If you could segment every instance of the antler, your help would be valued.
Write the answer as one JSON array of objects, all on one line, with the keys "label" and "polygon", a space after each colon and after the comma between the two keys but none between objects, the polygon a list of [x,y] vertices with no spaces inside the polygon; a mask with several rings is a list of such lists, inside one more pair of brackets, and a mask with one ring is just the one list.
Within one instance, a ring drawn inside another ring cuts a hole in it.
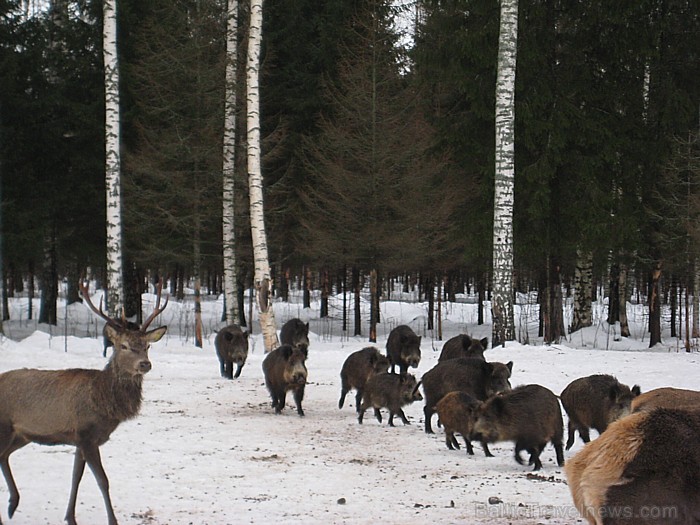
[{"label": "antler", "polygon": [[157,296],[156,302],[154,310],[144,322],[141,327],[141,331],[146,331],[151,322],[165,309],[167,305],[169,300],[169,296],[166,296],[165,302],[161,308],[160,305],[161,297],[162,293],[163,281],[162,277],[161,277],[156,288],[156,292]]},{"label": "antler", "polygon": [[119,323],[113,319],[103,312],[102,307],[102,298],[100,301],[100,305],[99,309],[93,304],[90,298],[89,291],[85,285],[82,278],[81,278],[79,282],[79,288],[82,296],[86,303],[90,308],[93,312],[103,319],[109,324],[113,326],[119,326]]}]

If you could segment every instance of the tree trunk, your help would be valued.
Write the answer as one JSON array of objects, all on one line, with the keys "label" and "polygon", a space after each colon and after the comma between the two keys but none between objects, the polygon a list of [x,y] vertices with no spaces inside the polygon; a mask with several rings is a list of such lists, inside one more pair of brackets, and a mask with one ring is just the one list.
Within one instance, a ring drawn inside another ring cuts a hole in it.
[{"label": "tree trunk", "polygon": [[618,291],[619,318],[620,324],[620,335],[623,337],[630,337],[630,332],[627,314],[627,275],[628,277],[627,267],[625,264],[621,264],[619,268]]},{"label": "tree trunk", "polygon": [[694,268],[693,275],[694,281],[692,305],[693,305],[692,337],[696,338],[700,337],[700,296],[699,298],[700,290],[700,263],[699,265],[697,257],[694,262]]},{"label": "tree trunk", "polygon": [[235,229],[235,168],[236,162],[235,149],[236,143],[237,71],[238,5],[238,0],[227,0],[226,54],[225,92],[224,113],[223,156],[223,213],[222,217],[224,289],[225,317],[228,324],[236,323],[239,316],[237,265],[235,248],[236,244]]},{"label": "tree trunk", "polygon": [[304,274],[303,280],[304,284],[303,289],[303,308],[311,308],[311,298],[312,278],[311,269],[306,265],[303,270]]},{"label": "tree trunk", "polygon": [[118,57],[117,38],[117,0],[105,0],[103,7],[103,47],[105,78],[105,137],[106,159],[106,188],[107,268],[107,304],[106,311],[114,317],[118,317],[123,304],[124,290],[123,280],[122,223],[120,148],[120,106]]},{"label": "tree trunk", "polygon": [[593,291],[592,252],[588,251],[577,250],[577,260],[574,279],[574,305],[572,325],[569,332],[573,332],[583,328],[592,326],[592,301]]},{"label": "tree trunk", "polygon": [[513,297],[513,207],[515,166],[514,162],[515,84],[517,45],[518,0],[501,0],[496,90],[495,149],[495,178],[493,244],[493,290],[492,311],[493,323],[492,336],[493,346],[504,345],[506,341],[515,340]]},{"label": "tree trunk", "polygon": [[659,286],[659,282],[662,272],[661,268],[663,263],[657,262],[655,267],[652,271],[650,276],[649,291],[649,314],[650,348],[661,342],[661,300]]},{"label": "tree trunk", "polygon": [[28,264],[28,288],[27,292],[28,300],[28,306],[27,319],[32,321],[33,317],[33,302],[35,295],[35,275],[34,262],[30,260]]},{"label": "tree trunk", "polygon": [[330,285],[330,279],[328,269],[323,269],[321,276],[321,292],[320,315],[321,318],[325,318],[329,316],[329,307]]},{"label": "tree trunk", "polygon": [[378,316],[377,313],[379,304],[377,291],[378,289],[378,278],[376,269],[372,269],[370,272],[370,293],[371,297],[370,302],[370,319],[369,342],[376,343],[377,339],[377,320]]},{"label": "tree trunk", "polygon": [[[438,341],[442,341],[442,292],[441,287],[442,281],[438,279],[437,288],[437,295],[438,299],[436,311],[436,315],[437,333],[436,338]],[[445,275],[445,281],[448,279]],[[447,286],[447,284],[444,285]]]},{"label": "tree trunk", "polygon": [[255,271],[254,284],[256,295],[256,301],[260,315],[260,323],[266,352],[270,352],[279,346],[271,294],[272,286],[264,218],[263,181],[261,166],[260,105],[259,75],[260,71],[260,55],[262,40],[263,0],[251,0],[247,68],[247,148],[251,231]]},{"label": "tree trunk", "polygon": [[608,309],[607,324],[614,325],[618,322],[620,309],[619,300],[619,274],[620,270],[618,264],[615,263],[610,266],[609,280]]},{"label": "tree trunk", "polygon": [[427,328],[429,330],[433,330],[434,309],[435,289],[434,282],[432,274],[428,274],[426,278],[424,287],[427,301],[428,301],[428,313],[427,317],[428,321]]},{"label": "tree trunk", "polygon": [[479,273],[479,276],[477,280],[478,309],[477,325],[484,325],[484,304],[486,299],[485,286],[486,279],[483,273]]},{"label": "tree trunk", "polygon": [[560,265],[550,256],[547,263],[547,281],[545,295],[545,302],[546,306],[544,342],[548,344],[559,344],[564,335],[563,318],[563,301],[561,283]]},{"label": "tree trunk", "polygon": [[676,276],[672,274],[671,279],[671,284],[669,293],[670,295],[670,327],[671,337],[675,339],[678,335],[677,330],[677,322],[678,300],[677,302],[678,294],[678,289]]},{"label": "tree trunk", "polygon": [[361,281],[358,267],[352,267],[352,284],[354,292],[354,336],[361,336]]},{"label": "tree trunk", "polygon": [[51,227],[44,237],[44,259],[41,292],[41,298],[39,318],[39,323],[44,323],[53,325],[57,325],[57,304],[58,282],[56,254],[56,235],[55,228]]}]

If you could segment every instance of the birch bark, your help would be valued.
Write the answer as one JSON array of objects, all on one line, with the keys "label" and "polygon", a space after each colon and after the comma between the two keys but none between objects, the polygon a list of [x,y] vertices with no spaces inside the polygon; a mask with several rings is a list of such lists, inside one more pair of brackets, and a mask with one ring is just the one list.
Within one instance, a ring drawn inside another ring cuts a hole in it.
[{"label": "birch bark", "polygon": [[122,307],[124,294],[123,286],[122,224],[120,166],[120,115],[119,76],[117,42],[117,0],[105,0],[103,8],[104,19],[103,26],[103,46],[105,81],[105,118],[106,176],[106,244],[107,264],[106,272],[107,278],[107,310],[111,316],[118,316]]},{"label": "birch bark", "polygon": [[514,145],[516,50],[517,40],[518,0],[501,0],[496,93],[496,109],[495,128],[496,132],[495,155],[495,181],[493,243],[493,296],[492,305],[493,327],[492,338],[493,346],[504,345],[506,341],[515,339],[513,304],[514,297],[513,284],[513,215],[515,170],[514,165]]},{"label": "birch bark", "polygon": [[251,231],[255,271],[254,283],[262,333],[266,352],[270,352],[279,346],[273,309],[271,303],[272,286],[264,219],[263,182],[261,167],[259,72],[262,35],[262,19],[263,0],[251,0],[250,9],[250,22],[248,44],[247,71],[247,150]]},{"label": "birch bark", "polygon": [[228,0],[227,5],[226,71],[225,80],[225,104],[223,150],[223,253],[225,312],[227,324],[239,323],[238,290],[235,245],[236,245],[235,230],[235,155],[236,123],[237,48],[238,26],[238,0]]}]

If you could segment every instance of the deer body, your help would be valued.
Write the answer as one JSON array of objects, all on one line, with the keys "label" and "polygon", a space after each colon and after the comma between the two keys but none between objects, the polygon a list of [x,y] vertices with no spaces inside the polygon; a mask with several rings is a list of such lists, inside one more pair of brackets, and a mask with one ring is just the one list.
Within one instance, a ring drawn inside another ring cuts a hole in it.
[{"label": "deer body", "polygon": [[[13,370],[0,374],[0,468],[7,483],[10,495],[8,514],[12,517],[19,503],[19,494],[9,466],[9,455],[31,442],[45,445],[68,444],[76,447],[70,498],[65,518],[70,525],[75,524],[75,510],[78,488],[86,462],[92,471],[104,499],[110,525],[117,524],[109,496],[109,484],[101,462],[99,447],[106,442],[120,423],[137,415],[141,406],[143,375],[151,369],[148,353],[150,343],[159,341],[168,327],[162,327],[146,332],[147,322],[141,330],[132,330],[108,321],[106,330],[114,343],[114,352],[104,370],[86,369],[48,370],[26,369]],[[159,312],[158,306],[148,322]]]}]

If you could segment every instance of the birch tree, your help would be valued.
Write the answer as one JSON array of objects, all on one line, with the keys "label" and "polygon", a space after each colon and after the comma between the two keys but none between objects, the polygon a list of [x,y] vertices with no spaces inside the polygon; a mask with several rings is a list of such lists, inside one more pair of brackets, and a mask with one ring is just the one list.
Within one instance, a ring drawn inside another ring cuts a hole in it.
[{"label": "birch tree", "polygon": [[227,5],[226,50],[225,103],[223,147],[223,216],[222,226],[223,232],[223,259],[225,310],[226,319],[229,324],[238,322],[239,315],[235,245],[235,161],[236,115],[237,44],[238,28],[238,0],[228,0]]},{"label": "birch tree", "polygon": [[104,0],[103,45],[105,84],[105,114],[106,210],[107,244],[106,248],[107,260],[107,307],[112,316],[117,315],[122,305],[124,295],[123,288],[121,185],[120,178],[121,171],[120,162],[120,117],[119,76],[117,42],[117,0]]},{"label": "birch tree", "polygon": [[515,338],[513,306],[514,293],[513,286],[513,215],[515,170],[514,165],[515,86],[518,7],[518,0],[501,0],[496,92],[495,143],[495,183],[493,239],[493,287],[492,310],[493,324],[492,339],[494,347]]},{"label": "birch tree", "polygon": [[251,231],[255,271],[254,278],[257,305],[259,310],[261,328],[266,352],[272,351],[279,345],[271,299],[272,286],[264,219],[263,184],[261,165],[260,108],[260,91],[259,87],[261,42],[262,43],[263,0],[251,0],[247,64],[247,152]]}]

